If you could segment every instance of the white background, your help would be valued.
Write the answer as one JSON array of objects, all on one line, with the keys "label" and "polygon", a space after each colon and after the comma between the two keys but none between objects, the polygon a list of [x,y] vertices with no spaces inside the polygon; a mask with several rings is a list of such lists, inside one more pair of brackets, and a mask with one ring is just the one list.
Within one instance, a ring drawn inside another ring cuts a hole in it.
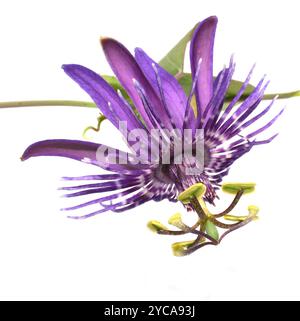
[{"label": "white background", "polygon": [[[260,220],[230,235],[220,246],[204,248],[191,256],[182,258],[172,257],[170,243],[181,239],[155,235],[145,227],[150,218],[165,222],[176,211],[185,212],[180,204],[151,203],[122,214],[107,213],[85,221],[70,221],[59,208],[68,205],[55,188],[63,185],[59,177],[101,173],[96,167],[61,158],[38,158],[22,163],[19,158],[26,147],[35,141],[52,138],[82,139],[81,132],[86,126],[96,124],[97,110],[66,107],[38,108],[0,111],[1,182],[0,189],[0,299],[150,299],[203,300],[224,299],[300,299],[299,246],[298,228],[300,223],[299,200],[299,134],[300,98],[275,103],[273,113],[286,104],[287,108],[281,120],[268,134],[280,130],[280,136],[270,145],[258,147],[235,164],[226,180],[257,181],[257,192],[247,197],[239,204],[238,213],[245,214],[247,205],[254,204],[260,207]],[[300,90],[299,61],[300,54],[299,41],[300,23],[298,1],[148,1],[8,1],[0,0],[0,36],[1,40],[0,63],[0,101],[35,99],[89,99],[87,95],[63,73],[60,67],[63,63],[79,63],[102,73],[111,73],[102,53],[98,40],[100,35],[115,37],[127,45],[130,50],[141,45],[154,59],[159,59],[197,22],[213,14],[219,17],[215,49],[215,74],[228,60],[233,52],[237,63],[235,78],[243,79],[253,63],[257,63],[254,84],[265,72],[272,81],[267,92]],[[116,131],[106,121],[100,134],[88,133],[92,140],[118,146],[121,140]],[[230,202],[231,197],[225,196],[215,212]]]}]

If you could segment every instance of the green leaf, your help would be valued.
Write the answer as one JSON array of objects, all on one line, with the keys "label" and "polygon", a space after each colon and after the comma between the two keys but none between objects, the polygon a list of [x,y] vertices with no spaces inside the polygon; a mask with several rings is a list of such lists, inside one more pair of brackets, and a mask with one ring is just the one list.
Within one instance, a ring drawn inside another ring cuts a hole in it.
[{"label": "green leaf", "polygon": [[123,96],[126,100],[131,106],[136,116],[143,122],[144,122],[142,118],[135,107],[131,99],[116,77],[114,76],[105,75],[101,75],[106,81],[109,85],[110,84],[117,92],[119,89]]},{"label": "green leaf", "polygon": [[[236,80],[231,80],[228,90],[226,94],[226,101],[229,101],[234,98],[243,84],[243,82]],[[192,83],[192,78],[190,73],[181,73],[183,74],[178,77],[178,80],[187,95],[189,95],[191,89]],[[255,88],[253,85],[249,84],[246,88],[244,94],[241,98],[243,100],[248,97]]]},{"label": "green leaf", "polygon": [[184,61],[185,53],[187,45],[191,39],[194,31],[197,26],[196,24],[173,48],[160,60],[159,64],[166,70],[173,75],[175,75],[179,74],[183,72],[184,65]]},{"label": "green leaf", "polygon": [[[187,46],[191,39],[194,31],[198,24],[196,24],[168,53],[161,59],[159,63],[163,68],[176,77],[179,81],[184,90],[187,95],[190,93],[191,85],[192,83],[191,74],[187,73],[184,73],[184,59]],[[228,90],[226,94],[226,98],[223,107],[225,110],[229,103],[236,95],[243,83],[243,82],[236,80],[232,80]],[[284,93],[280,93],[268,94],[264,95],[263,100],[270,100],[277,96],[281,99],[296,97],[300,97],[300,90],[296,91]],[[244,101],[251,93],[255,87],[250,84],[246,88],[244,94],[241,96],[240,101]]]},{"label": "green leaf", "polygon": [[220,239],[219,238],[219,234],[218,231],[216,227],[212,222],[208,220],[206,223],[205,227],[206,229],[207,234],[216,240]]},{"label": "green leaf", "polygon": [[[227,109],[226,108],[230,102],[237,94],[244,82],[236,80],[231,80],[231,82],[227,91],[224,104],[223,109]],[[192,78],[190,73],[181,73],[177,78],[183,89],[187,96],[188,95],[189,95],[191,89],[192,83]],[[278,99],[285,99],[289,98],[298,97],[300,96],[300,91],[291,91],[293,92],[279,93],[275,93],[267,94],[263,96],[262,100],[271,100],[277,96]],[[253,85],[250,84],[249,83],[240,99],[240,102],[244,101],[252,92],[255,88]]]},{"label": "green leaf", "polygon": [[131,102],[131,101],[127,93],[118,80],[115,76],[103,75],[101,75],[102,78],[113,87],[116,91],[119,90],[120,90],[123,96],[126,100]]},{"label": "green leaf", "polygon": [[[243,82],[235,80],[231,80],[228,90],[226,94],[226,100],[230,100],[234,98],[242,86],[243,84]],[[249,84],[248,85],[245,90],[243,95],[242,98],[244,98],[248,97],[255,88],[253,85]]]},{"label": "green leaf", "polygon": [[[120,90],[123,96],[133,108],[133,109],[137,116],[141,119],[129,96],[116,77],[107,75],[101,75],[116,91]],[[224,104],[223,109],[227,109],[226,108],[230,102],[236,95],[243,84],[242,81],[235,80],[231,80],[231,82],[227,91]],[[190,92],[192,84],[192,77],[190,73],[185,73],[180,71],[177,79],[182,87],[186,95],[188,96]],[[292,91],[294,92],[282,93],[276,94],[278,93],[264,95],[263,100],[270,100],[277,96],[279,99],[290,98],[300,96],[300,91]],[[255,88],[255,87],[249,83],[240,99],[241,102],[245,100],[251,93]],[[170,53],[178,46],[180,42],[170,51]],[[91,106],[95,106],[95,104],[91,103],[85,103]],[[84,106],[84,103],[79,102],[80,106]],[[163,61],[168,56],[167,54]],[[187,44],[186,41],[185,48]],[[192,33],[192,30],[189,32]],[[1,108],[1,102],[0,105]]]},{"label": "green leaf", "polygon": [[[192,84],[192,78],[190,73],[184,73],[178,77],[178,80],[187,95],[189,94]],[[232,80],[228,89],[226,96],[227,99],[232,98],[236,95],[240,88],[243,84],[243,82],[235,80]],[[249,96],[249,95],[253,90],[255,88],[254,86],[249,84],[246,88],[245,92],[245,96]]]},{"label": "green leaf", "polygon": [[187,96],[189,95],[191,88],[192,84],[192,80],[191,75],[190,73],[182,73],[178,78],[178,80],[184,91]]}]

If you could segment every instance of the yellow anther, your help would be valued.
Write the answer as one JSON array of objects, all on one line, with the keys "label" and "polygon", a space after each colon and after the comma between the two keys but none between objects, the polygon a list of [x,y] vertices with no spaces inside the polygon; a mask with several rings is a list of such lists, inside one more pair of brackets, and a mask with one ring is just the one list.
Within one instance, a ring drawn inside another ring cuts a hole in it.
[{"label": "yellow anther", "polygon": [[166,227],[158,221],[153,220],[153,221],[148,222],[147,227],[152,231],[155,233],[159,233],[157,232],[164,230],[168,230],[167,227]]},{"label": "yellow anther", "polygon": [[183,228],[184,226],[183,221],[182,223],[182,218],[180,213],[176,213],[170,217],[168,221],[169,224],[179,228]]},{"label": "yellow anther", "polygon": [[186,255],[186,252],[189,247],[194,244],[194,241],[185,241],[181,242],[177,242],[172,244],[173,255],[174,254],[176,256],[182,256]]},{"label": "yellow anther", "polygon": [[248,209],[249,215],[248,213],[248,218],[252,218],[254,220],[258,219],[258,216],[257,215],[259,211],[259,208],[257,206],[251,205],[247,207],[249,208]]}]

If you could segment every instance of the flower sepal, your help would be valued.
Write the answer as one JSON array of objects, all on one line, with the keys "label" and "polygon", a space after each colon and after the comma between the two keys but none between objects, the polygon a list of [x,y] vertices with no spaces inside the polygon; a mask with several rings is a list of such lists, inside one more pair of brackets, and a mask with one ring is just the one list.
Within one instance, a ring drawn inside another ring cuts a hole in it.
[{"label": "flower sepal", "polygon": [[[224,237],[235,230],[240,228],[253,221],[258,219],[259,207],[252,205],[248,205],[248,215],[238,216],[231,214],[232,211],[244,193],[246,194],[254,191],[255,187],[255,183],[227,183],[223,184],[222,189],[231,194],[236,194],[232,202],[227,209],[218,214],[214,214],[209,211],[204,200],[206,189],[205,185],[201,183],[198,183],[191,186],[180,194],[178,198],[184,205],[188,205],[198,214],[198,220],[193,226],[189,226],[183,222],[182,217],[180,213],[176,213],[169,218],[168,223],[173,226],[179,229],[174,231],[169,229],[157,221],[152,221],[147,224],[149,228],[159,234],[170,235],[180,235],[191,234],[196,235],[195,240],[178,242],[172,244],[172,251],[175,256],[186,256],[207,245],[216,245],[220,244]],[[218,219],[234,222],[230,224],[222,222]],[[225,230],[220,237],[219,229]]]}]

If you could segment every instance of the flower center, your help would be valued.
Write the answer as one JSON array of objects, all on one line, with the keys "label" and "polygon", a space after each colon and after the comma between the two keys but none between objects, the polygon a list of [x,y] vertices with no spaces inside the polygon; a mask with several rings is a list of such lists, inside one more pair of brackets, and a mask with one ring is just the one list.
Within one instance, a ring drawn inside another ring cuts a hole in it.
[{"label": "flower center", "polygon": [[175,184],[176,187],[179,193],[183,191],[189,187],[195,184],[200,182],[206,185],[207,188],[206,197],[208,201],[212,202],[216,195],[215,191],[213,187],[209,181],[205,172],[205,167],[209,164],[211,157],[210,153],[208,148],[204,146],[201,152],[197,151],[193,148],[189,151],[184,150],[184,153],[173,154],[170,161],[170,164],[160,164],[155,170],[154,175],[156,179],[165,184]]}]

